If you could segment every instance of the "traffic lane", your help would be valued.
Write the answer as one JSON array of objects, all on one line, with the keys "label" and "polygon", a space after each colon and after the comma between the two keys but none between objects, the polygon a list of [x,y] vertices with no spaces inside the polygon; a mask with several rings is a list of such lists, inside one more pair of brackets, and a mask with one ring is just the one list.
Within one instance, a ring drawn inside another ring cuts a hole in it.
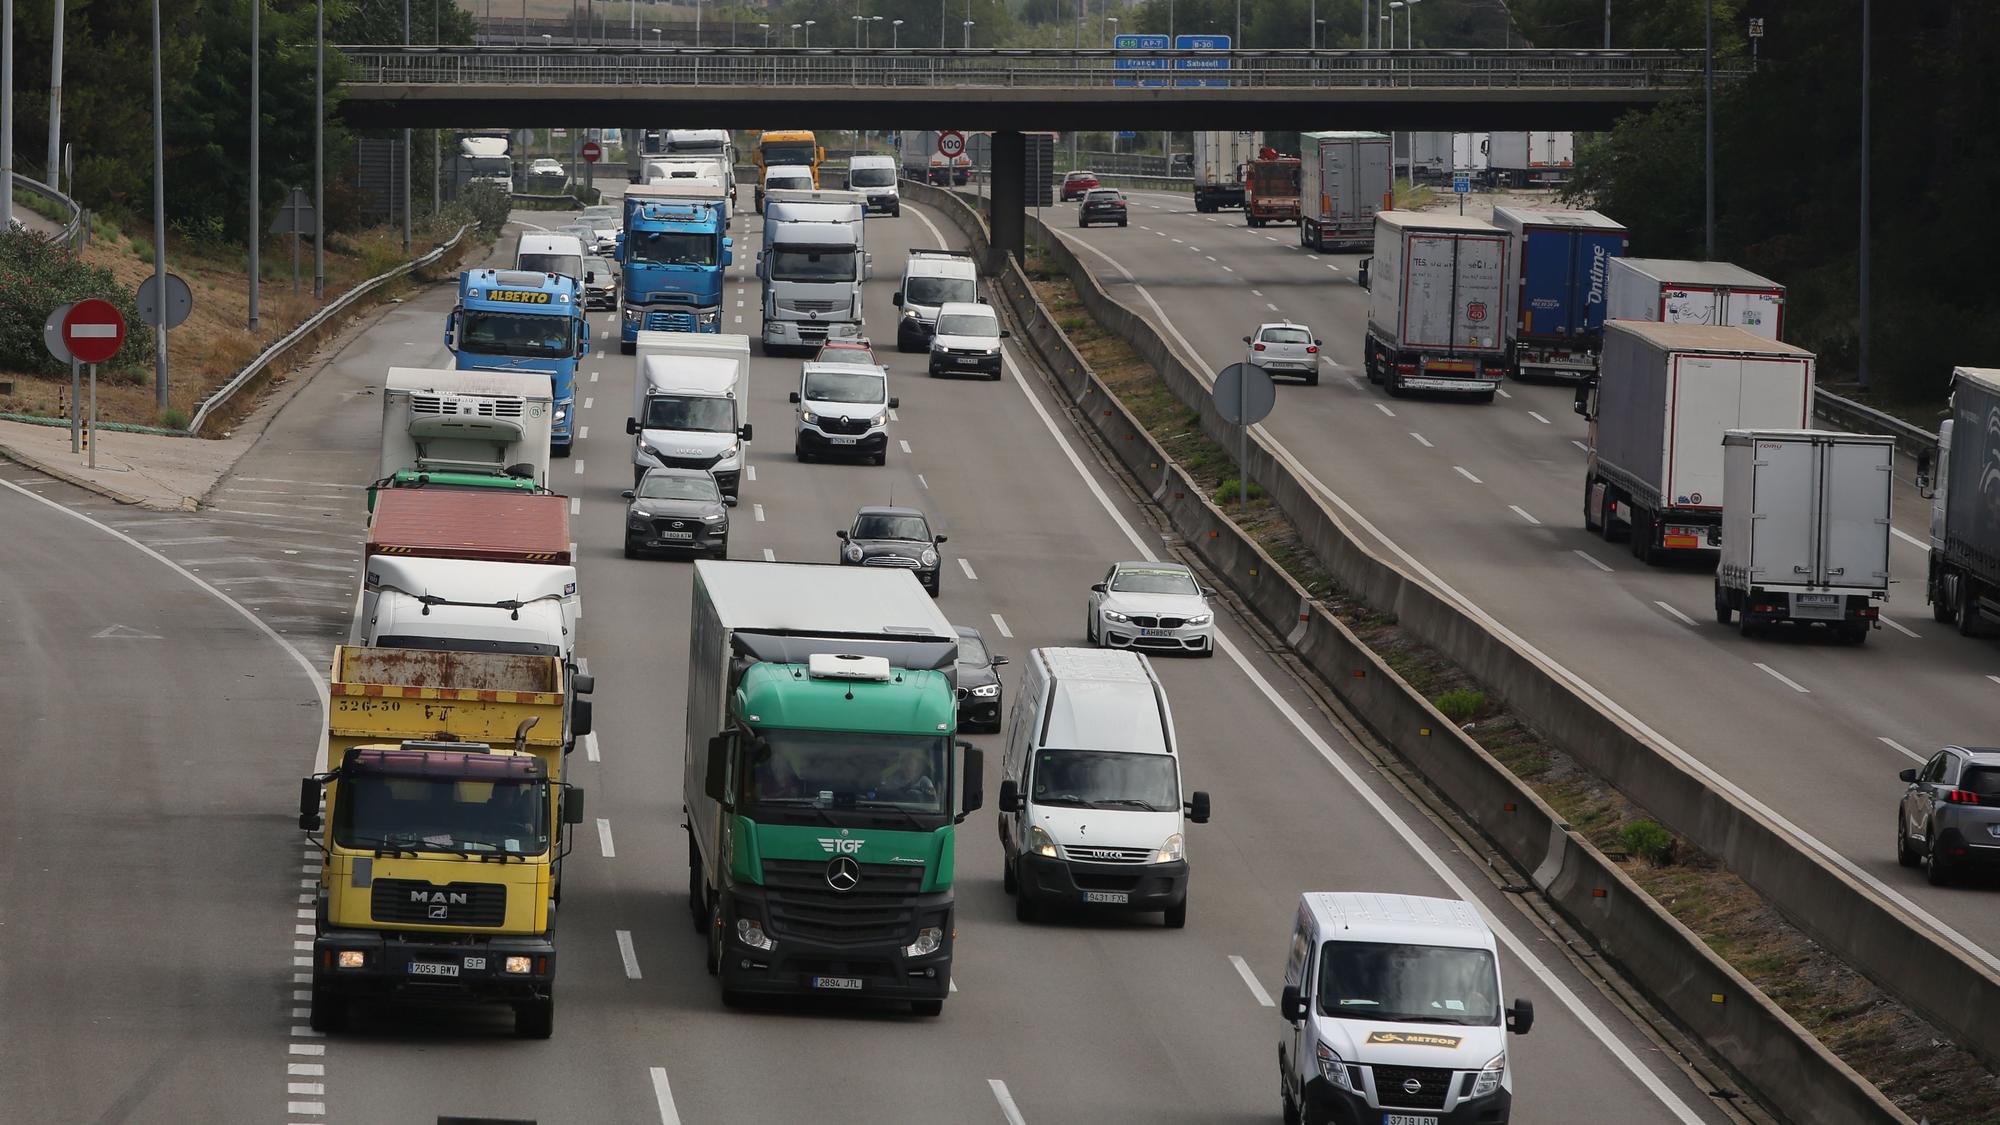
[{"label": "traffic lane", "polygon": [[0,633],[18,658],[0,681],[0,712],[17,717],[8,749],[16,775],[0,808],[0,832],[12,840],[0,885],[9,954],[0,993],[12,1044],[0,1066],[11,1114],[26,1120],[240,1120],[276,1112],[277,1042],[291,1009],[281,942],[291,931],[302,842],[292,821],[297,777],[309,760],[319,718],[317,700],[302,671],[264,634],[172,570],[82,521],[9,487],[0,487],[0,521],[15,531],[0,548]]},{"label": "traffic lane", "polygon": [[[1706,763],[1858,865],[1878,864],[1883,846],[1860,827],[1880,820],[1881,786],[1872,771],[1900,756],[1884,738],[1909,746],[1896,731],[1933,728],[1939,715],[1961,730],[1977,723],[1979,678],[1965,668],[1938,678],[1898,666],[1884,694],[1883,662],[1904,655],[1913,639],[1939,631],[1915,626],[1921,596],[1891,601],[1890,618],[1904,628],[1882,630],[1866,659],[1805,650],[1802,658],[1828,677],[1822,692],[1797,692],[1760,648],[1732,644],[1720,654],[1709,644],[1735,642],[1697,625],[1698,637],[1664,636],[1669,647],[1692,642],[1677,677],[1660,676],[1655,665],[1604,660],[1606,643],[1623,646],[1634,630],[1658,630],[1662,619],[1704,621],[1709,615],[1713,580],[1702,570],[1640,568],[1620,560],[1621,551],[1578,534],[1566,514],[1581,507],[1581,449],[1556,445],[1575,416],[1518,406],[1522,399],[1555,410],[1561,387],[1519,387],[1491,406],[1407,399],[1392,404],[1349,384],[1324,399],[1295,387],[1299,408],[1281,411],[1264,425],[1324,480],[1339,480],[1341,492],[1392,542],[1570,668],[1591,668],[1590,681]],[[1938,895],[1925,888],[1912,894],[1952,927],[1991,947],[2000,933],[1982,912],[1964,910],[1962,896]],[[1171,291],[1163,301],[1185,336],[1218,337],[1229,296],[1204,305]],[[1615,622],[1582,613],[1575,590],[1610,581],[1621,589],[1597,603],[1624,611]],[[1848,746],[1834,766],[1789,747]],[[1896,558],[1915,569],[1918,553],[1899,537]],[[1607,579],[1605,570],[1646,569],[1644,577]],[[1423,480],[1423,503],[1409,503],[1412,477]],[[1553,564],[1552,582],[1521,581]],[[1375,415],[1358,407],[1360,398],[1374,399]],[[1838,704],[1798,697],[1830,693]],[[1689,708],[1693,698],[1724,705]]]}]

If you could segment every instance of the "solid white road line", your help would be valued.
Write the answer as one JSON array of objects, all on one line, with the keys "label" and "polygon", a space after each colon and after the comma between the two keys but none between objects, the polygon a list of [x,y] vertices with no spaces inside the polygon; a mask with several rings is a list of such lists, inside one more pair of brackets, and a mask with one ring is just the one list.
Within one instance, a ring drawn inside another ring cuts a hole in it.
[{"label": "solid white road line", "polygon": [[[1699,1125],[1701,1119],[1655,1076],[1591,1009],[1541,961],[1532,948],[1479,902],[1470,886],[1456,874],[1437,852],[1419,838],[1404,819],[1371,788],[1359,773],[1328,745],[1279,692],[1264,679],[1220,629],[1215,635],[1220,648],[1268,701],[1406,845],[1405,850],[1420,857],[1459,898],[1471,902],[1520,963],[1533,972],[1547,990],[1671,1113],[1685,1125]],[[1090,491],[1144,560],[1157,560],[1157,556],[1118,509],[1030,387],[1009,353],[1002,356],[1018,387]],[[1011,637],[996,613],[994,620]]]},{"label": "solid white road line", "polygon": [[1537,526],[1541,526],[1541,521],[1523,508],[1517,505],[1509,505],[1510,509],[1530,524]]},{"label": "solid white road line", "polygon": [[615,931],[616,941],[627,978],[634,980],[642,979],[630,931],[621,929]]},{"label": "solid white road line", "polygon": [[1913,639],[1922,639],[1920,634],[1888,616],[1879,616],[1878,619],[1885,625]]},{"label": "solid white road line", "polygon": [[1576,549],[1573,553],[1601,571],[1609,573],[1613,571],[1612,567],[1604,563],[1584,550]]},{"label": "solid white road line", "polygon": [[681,1125],[681,1121],[671,1094],[669,1081],[664,1067],[650,1067],[650,1076],[662,1125]]},{"label": "solid white road line", "polygon": [[1921,763],[1926,762],[1925,758],[1894,740],[1885,736],[1877,736],[1879,741],[1916,762]]},{"label": "solid white road line", "polygon": [[1546,425],[1552,424],[1548,418],[1533,410],[1529,410],[1528,414],[1539,422]]},{"label": "solid white road line", "polygon": [[[1434,448],[1433,443],[1417,432],[1410,432],[1409,435],[1425,448]],[[1350,375],[1350,382],[1352,378]]]},{"label": "solid white road line", "polygon": [[1394,411],[1385,404],[1376,401],[1373,405],[1386,416],[1391,417],[1396,417]]},{"label": "solid white road line", "polygon": [[997,613],[991,613],[991,617],[997,629],[1004,638],[1012,639],[1014,635],[1002,616]]},{"label": "solid white road line", "polygon": [[1464,467],[1456,465],[1452,468],[1470,482],[1477,484],[1483,484],[1482,480]]},{"label": "solid white road line", "polygon": [[1026,1125],[1026,1122],[1005,1083],[998,1079],[989,1079],[989,1086],[999,1106],[1008,1125]]},{"label": "solid white road line", "polygon": [[968,559],[961,557],[957,557],[957,561],[968,580],[978,581],[978,577]]},{"label": "solid white road line", "polygon": [[1682,623],[1691,627],[1697,624],[1692,618],[1665,601],[1657,600],[1653,603],[1659,608]]},{"label": "solid white road line", "polygon": [[1754,666],[1762,670],[1798,693],[1810,693],[1808,689],[1763,662],[1753,662]]},{"label": "solid white road line", "polygon": [[615,858],[615,852],[610,825],[608,819],[598,817],[595,822],[600,842],[601,855],[605,858]]},{"label": "solid white road line", "polygon": [[1242,978],[1254,997],[1262,1007],[1275,1007],[1274,1002],[1268,993],[1257,979],[1243,957],[1231,954],[1228,959]]}]

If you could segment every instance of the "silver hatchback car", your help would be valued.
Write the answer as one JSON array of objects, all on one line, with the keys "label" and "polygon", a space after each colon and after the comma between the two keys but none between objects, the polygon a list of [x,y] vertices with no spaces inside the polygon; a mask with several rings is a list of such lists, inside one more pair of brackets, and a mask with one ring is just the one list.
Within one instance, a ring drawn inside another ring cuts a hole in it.
[{"label": "silver hatchback car", "polygon": [[1908,785],[1901,799],[1897,821],[1897,858],[1902,867],[1917,867],[1927,859],[1929,883],[1943,886],[1967,868],[2000,866],[2000,748],[1946,746],[1931,757],[1921,769],[1903,769],[1898,777]]}]

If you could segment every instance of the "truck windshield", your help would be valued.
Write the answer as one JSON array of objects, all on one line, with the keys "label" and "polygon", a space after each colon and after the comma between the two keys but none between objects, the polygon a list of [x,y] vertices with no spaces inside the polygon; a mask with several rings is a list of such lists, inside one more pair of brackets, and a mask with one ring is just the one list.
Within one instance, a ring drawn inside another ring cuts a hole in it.
[{"label": "truck windshield", "polygon": [[826,810],[893,808],[907,813],[941,815],[949,812],[949,741],[936,736],[774,729],[763,732],[763,740],[752,744],[747,781],[749,803],[766,807]]},{"label": "truck windshield", "polygon": [[581,255],[537,253],[522,253],[518,257],[515,269],[529,272],[555,274],[580,279],[583,273]]},{"label": "truck windshield", "polygon": [[904,300],[906,307],[911,305],[933,307],[949,302],[973,302],[976,296],[976,283],[973,279],[929,276],[916,276],[906,279]]},{"label": "truck windshield", "polygon": [[849,173],[849,183],[856,187],[885,187],[894,184],[896,180],[896,170],[888,167],[854,168]]},{"label": "truck windshield", "polygon": [[808,191],[813,190],[813,184],[811,178],[806,176],[773,176],[766,179],[766,190],[793,190]]},{"label": "truck windshield", "polygon": [[819,371],[806,374],[804,399],[811,401],[873,405],[882,403],[885,397],[886,381],[882,375],[872,372],[840,372]]},{"label": "truck windshield", "polygon": [[1485,949],[1343,941],[1328,941],[1323,948],[1317,996],[1320,1014],[1343,1019],[1487,1026],[1499,1023],[1498,977],[1493,955]]},{"label": "truck windshield", "polygon": [[1078,750],[1043,750],[1036,756],[1030,796],[1034,804],[1087,808],[1104,808],[1164,812],[1182,808],[1173,758],[1167,755]]},{"label": "truck windshield", "polygon": [[734,430],[734,400],[703,397],[649,396],[643,429],[726,433]]},{"label": "truck windshield", "polygon": [[346,848],[365,849],[393,846],[416,850],[461,853],[497,853],[525,856],[541,855],[548,850],[550,822],[545,782],[452,779],[447,777],[408,777],[365,775],[339,782],[333,823],[335,843]]},{"label": "truck windshield", "polygon": [[564,316],[542,316],[467,310],[461,314],[458,336],[459,349],[477,354],[531,357],[568,357],[573,351],[571,320]]},{"label": "truck windshield", "polygon": [[511,180],[512,168],[510,159],[503,156],[469,156],[461,158],[470,175],[479,178],[494,178]]},{"label": "truck windshield", "polygon": [[634,231],[627,237],[626,250],[628,263],[642,265],[685,265],[710,266],[716,263],[716,236],[706,233],[659,231]]},{"label": "truck windshield", "polygon": [[844,282],[858,279],[857,259],[853,249],[848,247],[808,248],[788,248],[780,246],[769,250],[769,275],[773,280],[804,282]]},{"label": "truck windshield", "polygon": [[812,142],[795,142],[773,143],[762,146],[763,161],[766,168],[784,165],[801,165],[810,166],[815,163],[815,151]]}]

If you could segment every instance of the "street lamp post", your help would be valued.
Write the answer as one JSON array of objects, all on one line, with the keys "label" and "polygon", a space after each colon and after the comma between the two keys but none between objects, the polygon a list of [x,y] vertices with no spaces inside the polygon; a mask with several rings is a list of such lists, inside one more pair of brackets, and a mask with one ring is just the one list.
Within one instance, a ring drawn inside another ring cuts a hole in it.
[{"label": "street lamp post", "polygon": [[1315,29],[1314,27],[1315,47],[1316,47],[1325,40],[1327,20],[1323,18],[1314,19]]},{"label": "street lamp post", "polygon": [[1402,6],[1405,10],[1406,20],[1405,49],[1409,50],[1414,49],[1413,14],[1414,7],[1423,0],[1402,0]]},{"label": "street lamp post", "polygon": [[1387,49],[1394,51],[1394,34],[1393,15],[1396,10],[1404,8],[1405,4],[1404,0],[1390,0],[1389,6],[1389,14],[1386,18],[1388,22],[1388,30]]},{"label": "street lamp post", "polygon": [[892,21],[892,49],[899,48],[899,38],[900,28],[905,21],[901,19],[895,19]]},{"label": "street lamp post", "polygon": [[314,228],[314,261],[313,288],[315,301],[324,300],[325,274],[323,250],[325,225],[324,190],[324,14],[325,0],[317,0],[316,7],[315,104],[314,122],[315,170]]},{"label": "street lamp post", "polygon": [[1713,261],[1715,250],[1714,166],[1713,31],[1713,0],[1708,0],[1706,5],[1704,68],[1705,112],[1705,260]]},{"label": "street lamp post", "polygon": [[803,20],[804,34],[803,46],[810,48],[810,28],[815,25],[816,21],[811,19]]},{"label": "street lamp post", "polygon": [[939,48],[943,49],[946,45],[946,6],[947,0],[940,0]]},{"label": "street lamp post", "polygon": [[698,48],[701,44],[702,18],[702,9],[701,0],[695,0],[695,12],[696,16],[694,34],[694,45]]},{"label": "street lamp post", "polygon": [[655,35],[655,42],[656,48],[662,46],[662,29],[656,27],[648,29]]},{"label": "street lamp post", "polygon": [[1872,13],[1870,0],[1862,0],[1861,59],[1861,107],[1860,170],[1859,263],[1857,381],[1864,390],[1869,386],[1870,336],[1870,210],[1871,98],[1870,94]]},{"label": "street lamp post", "polygon": [[866,21],[866,17],[860,14],[855,14],[850,17],[853,22],[854,30],[854,45],[858,50],[862,45],[862,28]]},{"label": "street lamp post", "polygon": [[872,48],[872,23],[884,21],[885,17],[879,14],[870,16],[868,23],[864,30],[864,46]]},{"label": "street lamp post", "polygon": [[757,25],[764,33],[764,45],[767,49],[770,45],[771,24],[767,23],[760,23]]},{"label": "street lamp post", "polygon": [[1110,33],[1113,44],[1117,42],[1118,26],[1121,20],[1117,17],[1108,17],[1106,22],[1110,25]]},{"label": "street lamp post", "polygon": [[798,33],[803,24],[795,22],[790,25],[791,34],[788,41],[788,46],[796,47],[798,40]]},{"label": "street lamp post", "polygon": [[966,19],[963,23],[964,34],[963,47],[968,50],[971,45],[972,30],[974,26],[974,21],[970,19]]}]

